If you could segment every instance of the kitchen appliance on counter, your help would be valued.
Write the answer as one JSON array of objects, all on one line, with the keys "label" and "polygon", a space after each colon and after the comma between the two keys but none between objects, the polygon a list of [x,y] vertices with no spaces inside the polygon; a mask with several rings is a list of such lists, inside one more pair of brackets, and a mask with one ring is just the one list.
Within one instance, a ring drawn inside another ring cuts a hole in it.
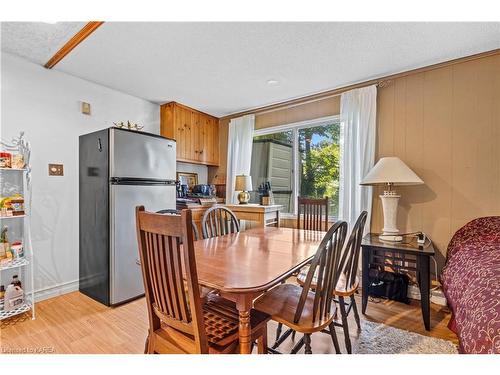
[{"label": "kitchen appliance on counter", "polygon": [[191,191],[192,196],[203,197],[214,197],[216,193],[215,185],[202,184],[194,185],[192,192]]},{"label": "kitchen appliance on counter", "polygon": [[181,188],[187,185],[180,185],[180,189],[178,187],[178,193],[181,192],[177,196],[177,209],[180,210],[188,208],[192,208],[200,205],[204,206],[216,204],[218,203],[216,196],[216,190],[215,185],[203,184],[198,184],[193,186],[192,190],[190,192]]},{"label": "kitchen appliance on counter", "polygon": [[176,141],[154,134],[115,128],[110,128],[80,136],[79,141],[79,207],[79,290],[88,296],[108,306],[122,303],[138,297],[144,294],[136,234],[135,209],[136,205],[144,205],[148,211],[176,208]]}]

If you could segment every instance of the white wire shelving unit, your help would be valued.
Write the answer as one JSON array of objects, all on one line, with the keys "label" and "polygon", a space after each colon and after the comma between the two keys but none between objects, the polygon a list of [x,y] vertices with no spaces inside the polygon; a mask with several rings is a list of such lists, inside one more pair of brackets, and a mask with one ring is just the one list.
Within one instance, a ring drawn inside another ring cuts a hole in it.
[{"label": "white wire shelving unit", "polygon": [[25,167],[21,169],[15,168],[0,168],[1,181],[5,180],[4,179],[3,173],[22,173],[22,192],[24,199],[24,215],[8,216],[0,216],[0,225],[2,227],[13,220],[22,220],[22,232],[24,255],[22,258],[16,259],[0,266],[0,273],[9,270],[16,270],[23,275],[24,280],[29,279],[31,284],[29,291],[25,289],[27,283],[23,283],[23,288],[25,292],[24,303],[15,309],[8,311],[4,311],[4,301],[0,298],[0,321],[25,313],[31,310],[31,317],[35,320],[35,299],[34,276],[34,257],[31,238],[31,227],[30,223],[31,205],[31,178],[30,155],[30,145],[24,138],[24,132],[21,132],[19,136],[10,142],[1,141],[2,149],[11,152],[22,154],[24,159]]}]

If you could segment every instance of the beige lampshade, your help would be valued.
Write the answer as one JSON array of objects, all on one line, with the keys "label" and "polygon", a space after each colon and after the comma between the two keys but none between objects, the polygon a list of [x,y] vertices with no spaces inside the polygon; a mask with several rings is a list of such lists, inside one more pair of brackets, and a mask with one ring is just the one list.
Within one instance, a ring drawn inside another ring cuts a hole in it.
[{"label": "beige lampshade", "polygon": [[423,180],[418,177],[403,161],[396,157],[385,157],[380,159],[360,183],[360,185],[395,184],[393,185],[409,185],[424,184]]},{"label": "beige lampshade", "polygon": [[251,191],[252,189],[252,185],[251,176],[243,175],[237,175],[236,178],[235,187],[235,191]]}]

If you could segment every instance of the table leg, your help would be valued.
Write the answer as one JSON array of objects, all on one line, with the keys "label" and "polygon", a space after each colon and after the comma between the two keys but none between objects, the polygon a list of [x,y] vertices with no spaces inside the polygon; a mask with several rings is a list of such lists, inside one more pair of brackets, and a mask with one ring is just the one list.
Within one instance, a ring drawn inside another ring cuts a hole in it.
[{"label": "table leg", "polygon": [[364,248],[362,250],[362,313],[365,315],[368,301],[369,285],[369,268],[370,254],[371,250]]},{"label": "table leg", "polygon": [[236,304],[239,314],[239,336],[240,354],[251,354],[251,331],[250,316],[250,312],[252,305],[253,297],[250,295],[242,295],[238,297]]},{"label": "table leg", "polygon": [[425,255],[419,255],[417,259],[417,270],[419,282],[419,286],[421,297],[421,307],[425,328],[426,330],[430,330],[430,257]]}]

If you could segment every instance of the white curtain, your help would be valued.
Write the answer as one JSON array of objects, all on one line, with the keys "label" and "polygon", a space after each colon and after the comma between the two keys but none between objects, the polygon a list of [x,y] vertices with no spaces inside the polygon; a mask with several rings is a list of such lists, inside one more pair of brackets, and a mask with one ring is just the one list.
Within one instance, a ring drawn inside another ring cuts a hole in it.
[{"label": "white curtain", "polygon": [[351,229],[361,211],[366,210],[368,215],[364,233],[369,232],[372,203],[372,188],[367,186],[359,186],[361,181],[374,165],[376,134],[376,107],[377,87],[373,86],[352,90],[341,94],[340,113],[340,120],[342,124],[341,141],[340,179],[339,198],[339,217],[348,222]]},{"label": "white curtain", "polygon": [[237,203],[237,194],[234,190],[236,176],[241,174],[250,175],[253,137],[255,119],[255,115],[248,115],[231,120],[229,125],[228,140],[226,188],[226,204]]}]

